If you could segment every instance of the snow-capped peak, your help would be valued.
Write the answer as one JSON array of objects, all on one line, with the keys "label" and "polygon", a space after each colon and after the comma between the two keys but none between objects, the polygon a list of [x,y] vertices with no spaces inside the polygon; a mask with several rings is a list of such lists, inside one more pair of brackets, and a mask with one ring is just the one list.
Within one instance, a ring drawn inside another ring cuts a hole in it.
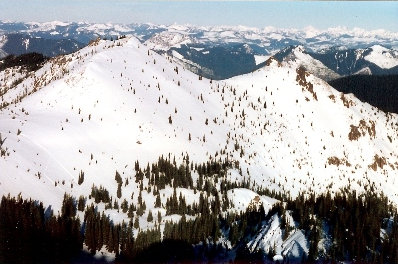
[{"label": "snow-capped peak", "polygon": [[380,67],[385,69],[389,69],[393,67],[398,66],[398,51],[394,50],[390,50],[380,45],[375,45],[370,48],[371,52],[363,58],[366,60],[375,64]]},{"label": "snow-capped peak", "polygon": [[305,47],[300,45],[293,47],[294,46],[288,47],[281,51],[280,54],[285,65],[289,65],[293,67],[298,67],[302,66],[309,72],[325,80],[335,79],[339,77],[339,75],[330,69],[326,66],[320,61],[314,58],[306,52]]}]

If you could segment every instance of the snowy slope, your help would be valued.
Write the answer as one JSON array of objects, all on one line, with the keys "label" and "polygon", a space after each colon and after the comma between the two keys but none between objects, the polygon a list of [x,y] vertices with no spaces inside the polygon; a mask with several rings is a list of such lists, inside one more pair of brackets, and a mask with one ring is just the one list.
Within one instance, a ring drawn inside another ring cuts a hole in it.
[{"label": "snowy slope", "polygon": [[[251,166],[255,172],[256,165],[264,163],[271,164],[258,170],[254,175],[264,175],[258,179],[273,178],[280,182],[283,189],[287,189],[294,192],[302,182],[306,182],[307,187],[316,191],[325,190],[329,183],[333,188],[349,185],[353,188],[363,189],[363,182],[368,182],[368,186],[374,183],[376,188],[382,189],[392,199],[396,201],[396,180],[387,175],[395,175],[397,154],[395,150],[397,125],[397,115],[384,114],[361,102],[350,95],[343,96],[323,82],[311,76],[307,76],[307,81],[313,84],[313,94],[307,89],[297,84],[298,75],[294,69],[279,67],[275,65],[253,73],[249,80],[247,75],[230,79],[227,83],[236,87],[238,96],[247,89],[249,98],[256,98],[260,97],[260,101],[267,101],[267,109],[263,111],[254,111],[255,106],[260,109],[261,105],[249,103],[242,103],[241,110],[245,109],[247,117],[246,124],[251,124],[251,131],[245,136],[250,138],[244,149],[252,152]],[[373,165],[379,156],[384,161],[382,168]],[[360,134],[359,138],[355,139],[354,135],[357,130]],[[265,128],[261,131],[264,124]]]},{"label": "snowy slope", "polygon": [[[156,160],[161,154],[180,153],[185,150],[188,139],[188,131],[184,130],[184,123],[188,121],[191,114],[193,118],[193,128],[200,127],[205,120],[204,114],[199,111],[201,103],[196,97],[200,95],[201,86],[183,89],[177,87],[177,78],[184,83],[190,84],[192,77],[188,72],[180,77],[173,70],[173,65],[155,54],[147,56],[143,47],[138,48],[139,42],[132,39],[120,47],[107,48],[114,43],[103,42],[98,46],[88,48],[66,58],[64,62],[54,62],[43,67],[36,75],[42,77],[29,78],[17,88],[10,90],[3,98],[10,101],[27,85],[49,77],[45,74],[56,70],[55,64],[61,64],[64,71],[71,71],[61,79],[53,82],[24,100],[21,105],[2,110],[1,133],[6,139],[4,148],[9,146],[11,154],[2,161],[7,168],[7,174],[15,176],[14,181],[1,181],[2,193],[18,192],[25,188],[30,196],[47,201],[49,192],[60,195],[65,191],[82,192],[86,194],[93,183],[109,186],[108,174],[112,182],[116,168],[119,172],[132,174],[133,162],[138,159],[143,162]],[[192,134],[194,144],[188,144],[200,160],[205,160],[206,152],[214,153],[217,146],[202,146],[207,144],[199,142],[203,136],[197,128],[198,134],[193,129]],[[89,176],[87,186],[78,190],[76,183],[78,174],[81,169]],[[43,175],[40,191],[28,187],[38,183],[34,176],[39,172]],[[54,192],[54,182],[58,179],[61,183],[64,179],[68,184],[58,186],[59,192]],[[17,182],[25,182],[27,187],[17,188],[11,187]],[[145,67],[146,63],[153,64],[154,59],[161,61],[156,67]],[[177,116],[171,126],[168,122],[169,115]],[[191,105],[192,111],[184,111],[185,104]],[[18,128],[23,132],[19,135],[10,132]],[[210,109],[219,107],[214,103],[209,102]],[[91,57],[91,51],[102,51]],[[75,183],[74,190],[70,188],[71,183]],[[92,153],[96,159],[89,159]],[[176,106],[180,111],[175,115]],[[156,86],[161,83],[160,91]],[[164,74],[162,68],[168,69]],[[156,102],[160,96],[161,103]],[[26,179],[27,174],[32,178]]]},{"label": "snowy slope", "polygon": [[375,45],[370,48],[371,52],[368,55],[364,57],[364,59],[375,64],[381,68],[385,69],[389,69],[398,65],[398,51],[388,49],[382,46],[378,45]]},{"label": "snowy slope", "polygon": [[[372,189],[385,193],[393,202],[398,202],[398,183],[395,176],[398,166],[397,115],[383,113],[349,95],[342,95],[322,81],[311,75],[296,71],[293,66],[280,66],[276,61],[268,60],[268,66],[253,73],[218,82],[203,79],[151,51],[133,37],[116,41],[99,41],[73,54],[53,59],[37,72],[16,86],[10,84],[2,98],[3,103],[18,99],[16,103],[2,109],[0,115],[0,132],[4,141],[2,148],[7,154],[0,158],[1,175],[0,182],[0,194],[19,194],[41,200],[59,210],[64,191],[77,197],[81,194],[88,195],[93,184],[106,186],[112,196],[116,195],[115,170],[128,179],[134,177],[134,161],[139,160],[141,164],[156,161],[159,156],[171,153],[180,161],[182,153],[188,153],[192,161],[201,162],[221,156],[239,161],[244,177],[272,190],[289,191],[294,197],[299,191],[311,190],[317,193],[347,186],[362,191]],[[138,186],[131,183],[123,189],[122,199],[129,199]],[[80,170],[85,172],[85,182],[81,185],[76,184]],[[20,100],[26,93],[34,92]],[[154,199],[148,192],[147,199]]]}]

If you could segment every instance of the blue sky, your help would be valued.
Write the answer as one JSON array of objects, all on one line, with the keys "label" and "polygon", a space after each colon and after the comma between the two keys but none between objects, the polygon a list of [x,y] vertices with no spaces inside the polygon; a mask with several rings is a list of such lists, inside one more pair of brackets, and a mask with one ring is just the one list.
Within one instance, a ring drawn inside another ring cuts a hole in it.
[{"label": "blue sky", "polygon": [[63,21],[84,21],[93,22],[138,23],[149,22],[157,24],[169,24],[173,23],[203,25],[241,25],[259,27],[271,26],[283,28],[303,28],[307,26],[312,26],[319,29],[325,29],[329,27],[344,26],[349,28],[358,27],[366,29],[383,29],[398,32],[398,2],[359,2],[355,1],[349,2],[336,1],[330,2],[323,1],[295,2],[286,1],[280,2],[235,2],[197,1],[193,2],[179,1],[158,1],[154,2],[144,1],[114,0],[0,0],[0,20],[23,21],[36,21],[40,22],[56,20]]}]

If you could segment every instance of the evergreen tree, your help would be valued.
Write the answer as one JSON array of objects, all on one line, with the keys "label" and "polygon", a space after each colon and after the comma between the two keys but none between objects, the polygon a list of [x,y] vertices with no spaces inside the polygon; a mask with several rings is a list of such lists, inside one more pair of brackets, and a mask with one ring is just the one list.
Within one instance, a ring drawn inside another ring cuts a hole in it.
[{"label": "evergreen tree", "polygon": [[81,195],[79,198],[78,203],[78,210],[82,212],[85,210],[86,199],[85,197]]},{"label": "evergreen tree", "polygon": [[162,217],[160,211],[158,211],[158,217],[157,215],[158,221],[158,223],[160,223],[162,219]]},{"label": "evergreen tree", "polygon": [[125,213],[127,212],[129,208],[128,203],[126,199],[124,199],[121,205],[122,212]]},{"label": "evergreen tree", "polygon": [[61,212],[62,217],[66,218],[69,217],[75,217],[76,215],[76,203],[74,199],[70,196],[66,194],[64,194],[64,197],[62,205]]},{"label": "evergreen tree", "polygon": [[147,221],[150,222],[154,221],[153,220],[153,217],[152,212],[150,209],[147,217]]},{"label": "evergreen tree", "polygon": [[120,199],[122,195],[121,190],[121,184],[119,184],[117,190],[117,198],[119,198]]},{"label": "evergreen tree", "polygon": [[161,206],[161,200],[159,192],[158,195],[156,197],[155,206],[156,208],[160,208]]},{"label": "evergreen tree", "polygon": [[139,227],[139,221],[138,216],[137,216],[134,221],[134,225],[133,225],[135,229],[138,229]]},{"label": "evergreen tree", "polygon": [[81,185],[84,181],[84,172],[82,171],[80,171],[78,179],[78,184]]}]

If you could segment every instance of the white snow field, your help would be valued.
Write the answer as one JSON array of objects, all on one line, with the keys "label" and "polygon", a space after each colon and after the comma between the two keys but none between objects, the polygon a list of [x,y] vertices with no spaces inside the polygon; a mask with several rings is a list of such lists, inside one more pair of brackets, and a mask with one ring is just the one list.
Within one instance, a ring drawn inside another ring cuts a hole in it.
[{"label": "white snow field", "polygon": [[398,66],[398,51],[390,50],[382,46],[378,45],[375,45],[370,48],[371,50],[370,54],[364,57],[364,59],[375,64],[381,68],[388,69]]}]

